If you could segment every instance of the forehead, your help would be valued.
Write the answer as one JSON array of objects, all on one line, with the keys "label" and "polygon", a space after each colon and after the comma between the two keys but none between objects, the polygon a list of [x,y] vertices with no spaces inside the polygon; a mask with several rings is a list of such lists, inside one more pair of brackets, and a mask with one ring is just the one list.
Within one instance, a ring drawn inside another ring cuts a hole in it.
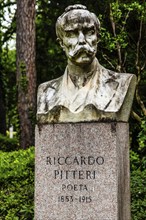
[{"label": "forehead", "polygon": [[63,17],[62,21],[62,25],[63,29],[66,29],[68,26],[68,28],[81,26],[91,26],[95,25],[95,22],[91,14],[91,13],[86,10],[74,10],[69,12]]}]

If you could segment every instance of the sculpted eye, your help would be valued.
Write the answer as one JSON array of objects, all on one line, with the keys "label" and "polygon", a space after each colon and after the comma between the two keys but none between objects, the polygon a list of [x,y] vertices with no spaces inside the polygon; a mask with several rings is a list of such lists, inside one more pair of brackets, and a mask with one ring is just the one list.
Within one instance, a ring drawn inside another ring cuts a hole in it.
[{"label": "sculpted eye", "polygon": [[83,32],[87,35],[93,35],[95,33],[95,29],[91,28],[89,29],[87,29]]},{"label": "sculpted eye", "polygon": [[75,37],[77,33],[75,32],[77,31],[66,31],[65,34],[66,37],[71,37],[69,38],[74,37]]}]

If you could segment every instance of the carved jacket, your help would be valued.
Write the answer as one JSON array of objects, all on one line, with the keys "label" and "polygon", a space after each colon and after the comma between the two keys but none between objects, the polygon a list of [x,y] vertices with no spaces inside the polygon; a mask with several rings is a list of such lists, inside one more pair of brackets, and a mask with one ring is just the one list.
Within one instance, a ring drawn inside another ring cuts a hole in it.
[{"label": "carved jacket", "polygon": [[[68,69],[66,68],[64,75],[58,78],[48,82],[46,82],[40,85],[38,90],[37,113],[38,116],[44,115],[48,115],[54,108],[56,112],[56,110],[60,108],[60,110],[65,109],[69,112],[75,116],[75,114],[80,114],[86,110],[89,106],[98,111],[102,117],[100,116],[101,119],[106,113],[110,115],[115,115],[115,113],[119,112],[123,104],[125,99],[128,92],[129,87],[132,80],[134,83],[134,87],[131,92],[130,96],[133,95],[135,89],[136,79],[133,74],[123,73],[117,73],[113,71],[107,69],[100,65],[96,59],[96,64],[92,75],[88,82],[83,87],[79,88],[74,84],[70,77],[68,73]],[[129,110],[127,109],[130,113],[132,102],[129,102]],[[93,117],[93,120],[95,120],[97,116]]]}]

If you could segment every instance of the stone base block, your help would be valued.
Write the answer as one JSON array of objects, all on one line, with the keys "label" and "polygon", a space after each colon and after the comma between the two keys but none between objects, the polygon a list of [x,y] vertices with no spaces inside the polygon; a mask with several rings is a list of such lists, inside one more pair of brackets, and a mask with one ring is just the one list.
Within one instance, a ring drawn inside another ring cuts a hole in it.
[{"label": "stone base block", "polygon": [[129,178],[129,129],[127,123],[78,123],[74,124],[68,123],[66,124],[51,124],[36,126],[36,145],[35,178],[35,220],[130,220],[130,201]]}]

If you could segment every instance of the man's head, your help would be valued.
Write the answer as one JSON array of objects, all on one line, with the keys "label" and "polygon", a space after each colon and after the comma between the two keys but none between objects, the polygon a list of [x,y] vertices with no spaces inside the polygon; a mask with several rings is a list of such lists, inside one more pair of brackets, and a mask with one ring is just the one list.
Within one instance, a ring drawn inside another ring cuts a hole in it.
[{"label": "man's head", "polygon": [[88,11],[85,6],[81,5],[74,5],[66,8],[65,12],[57,19],[56,26],[56,33],[61,46],[65,52],[69,60],[78,65],[82,65],[86,64],[91,63],[95,56],[97,49],[98,36],[100,27],[100,23],[95,14]]}]

